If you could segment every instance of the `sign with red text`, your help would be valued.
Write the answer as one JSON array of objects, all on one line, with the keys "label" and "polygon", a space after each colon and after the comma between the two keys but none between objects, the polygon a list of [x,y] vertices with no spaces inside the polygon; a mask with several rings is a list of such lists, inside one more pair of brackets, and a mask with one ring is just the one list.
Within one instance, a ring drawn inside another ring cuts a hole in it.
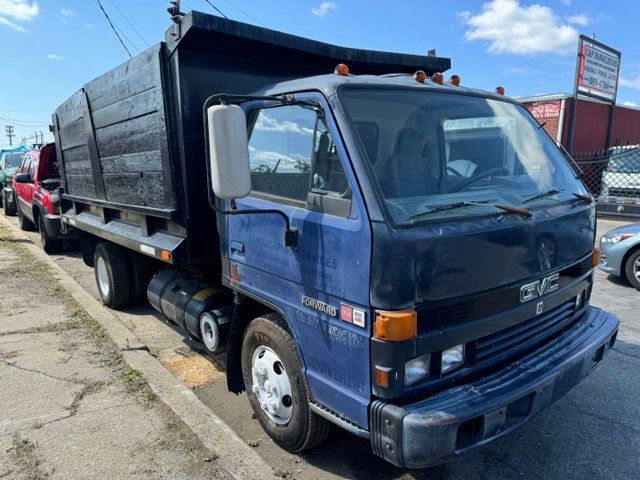
[{"label": "sign with red text", "polygon": [[620,65],[621,53],[603,44],[583,35],[579,36],[579,53],[577,73],[577,90],[580,94],[604,100],[615,103],[617,93]]}]

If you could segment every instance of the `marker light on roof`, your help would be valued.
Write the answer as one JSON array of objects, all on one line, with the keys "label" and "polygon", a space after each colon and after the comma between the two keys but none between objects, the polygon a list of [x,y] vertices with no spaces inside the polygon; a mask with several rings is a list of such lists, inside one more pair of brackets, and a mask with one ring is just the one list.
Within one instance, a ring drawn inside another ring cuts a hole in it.
[{"label": "marker light on roof", "polygon": [[335,68],[334,73],[338,75],[345,76],[349,75],[349,70],[347,65],[343,63],[339,63]]},{"label": "marker light on roof", "polygon": [[426,80],[427,77],[425,72],[423,70],[419,70],[414,73],[413,77],[417,82],[422,83]]},{"label": "marker light on roof", "polygon": [[504,87],[500,86],[499,86],[497,88],[496,86],[495,92],[500,95],[504,95],[505,94],[505,90]]},{"label": "marker light on roof", "polygon": [[433,81],[438,84],[442,84],[444,80],[444,77],[442,73],[438,72],[437,72],[432,75],[432,81]]},{"label": "marker light on roof", "polygon": [[460,78],[459,76],[454,74],[454,75],[451,76],[449,80],[449,83],[455,86],[459,86],[460,84]]}]

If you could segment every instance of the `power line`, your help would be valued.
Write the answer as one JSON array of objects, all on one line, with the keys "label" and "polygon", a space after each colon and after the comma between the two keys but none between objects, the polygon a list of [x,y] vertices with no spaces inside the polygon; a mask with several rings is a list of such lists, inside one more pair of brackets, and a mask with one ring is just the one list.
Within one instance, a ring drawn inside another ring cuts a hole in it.
[{"label": "power line", "polygon": [[205,0],[206,4],[207,3],[222,16],[226,19],[228,19],[228,17],[218,8],[209,0]]},{"label": "power line", "polygon": [[131,59],[132,57],[131,53],[129,50],[122,39],[120,35],[116,29],[109,16],[103,7],[100,0],[95,0],[102,12],[105,16],[109,24],[123,47]]},{"label": "power line", "polygon": [[[236,9],[252,20],[260,25],[264,26],[263,24],[254,17],[236,5],[232,2],[228,0],[223,0],[228,4],[229,4]],[[209,0],[204,0],[207,1]]]},{"label": "power line", "polygon": [[149,44],[137,29],[128,18],[126,14],[121,10],[114,0],[110,0],[111,2],[128,24],[143,42],[148,46]]},{"label": "power line", "polygon": [[49,125],[45,124],[38,124],[26,125],[21,122],[33,123],[31,121],[25,120],[18,120],[18,121],[4,117],[0,116],[0,120],[11,123],[13,125],[23,128],[30,128],[45,127]]}]

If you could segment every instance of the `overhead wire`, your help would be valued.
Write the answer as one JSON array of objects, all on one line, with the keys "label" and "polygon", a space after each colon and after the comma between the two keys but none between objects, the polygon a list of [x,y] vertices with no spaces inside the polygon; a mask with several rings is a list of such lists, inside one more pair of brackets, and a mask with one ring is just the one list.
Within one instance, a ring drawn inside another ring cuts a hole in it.
[{"label": "overhead wire", "polygon": [[[245,11],[229,0],[224,0],[225,2],[233,7],[258,24],[264,26],[261,22],[251,15]],[[204,0],[207,1],[209,0]]]},{"label": "overhead wire", "polygon": [[116,0],[110,0],[110,1],[131,28],[143,42],[144,44],[148,46],[149,42],[145,39],[135,26],[129,19],[127,15],[122,11],[115,1]]},{"label": "overhead wire", "polygon": [[27,125],[21,122],[31,123],[31,121],[25,120],[18,120],[18,121],[8,118],[0,116],[0,120],[8,123],[9,124],[22,128],[36,128],[49,126],[46,124],[35,124]]},{"label": "overhead wire", "polygon": [[132,54],[131,53],[125,44],[122,38],[115,27],[111,19],[103,7],[101,1],[99,0],[95,0],[99,7],[102,12],[106,18],[114,33],[129,56],[131,58],[132,58]]},{"label": "overhead wire", "polygon": [[226,19],[228,19],[228,17],[217,7],[209,0],[203,0],[207,3],[222,16]]}]

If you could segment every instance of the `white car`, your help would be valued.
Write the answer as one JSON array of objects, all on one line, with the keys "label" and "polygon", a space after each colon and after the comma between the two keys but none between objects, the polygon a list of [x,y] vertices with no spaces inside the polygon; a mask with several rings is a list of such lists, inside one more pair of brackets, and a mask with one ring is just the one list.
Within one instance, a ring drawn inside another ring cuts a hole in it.
[{"label": "white car", "polygon": [[632,146],[618,146],[610,148],[608,152],[608,160],[602,178],[601,200],[612,201],[623,203],[640,203],[640,145],[634,145]]}]

